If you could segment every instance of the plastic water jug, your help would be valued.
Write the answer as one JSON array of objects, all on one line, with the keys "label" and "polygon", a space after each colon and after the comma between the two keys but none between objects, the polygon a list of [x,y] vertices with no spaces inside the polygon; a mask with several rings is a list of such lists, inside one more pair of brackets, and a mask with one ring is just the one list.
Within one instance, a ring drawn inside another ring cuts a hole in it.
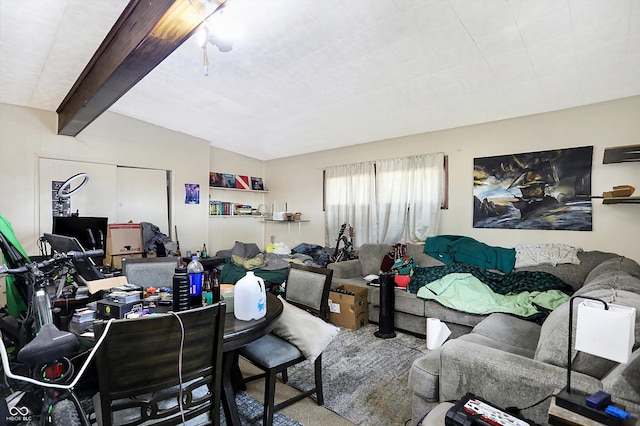
[{"label": "plastic water jug", "polygon": [[266,312],[266,294],[264,282],[262,278],[256,276],[252,271],[248,271],[235,285],[234,294],[234,314],[237,319],[246,321],[254,319],[259,319],[265,316]]}]

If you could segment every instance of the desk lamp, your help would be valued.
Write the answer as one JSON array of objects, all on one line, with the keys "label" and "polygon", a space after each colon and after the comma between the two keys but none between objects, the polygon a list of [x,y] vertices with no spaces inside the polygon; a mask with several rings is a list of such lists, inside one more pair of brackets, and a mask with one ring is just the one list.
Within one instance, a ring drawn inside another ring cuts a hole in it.
[{"label": "desk lamp", "polygon": [[575,348],[576,350],[621,363],[628,363],[631,356],[635,335],[635,308],[617,305],[592,297],[581,295],[571,297],[569,304],[567,386],[555,396],[557,405],[604,424],[616,424],[620,419],[609,416],[603,411],[599,411],[586,406],[587,395],[582,392],[571,389],[572,346],[573,330],[573,301],[578,298],[586,299],[578,305]]}]

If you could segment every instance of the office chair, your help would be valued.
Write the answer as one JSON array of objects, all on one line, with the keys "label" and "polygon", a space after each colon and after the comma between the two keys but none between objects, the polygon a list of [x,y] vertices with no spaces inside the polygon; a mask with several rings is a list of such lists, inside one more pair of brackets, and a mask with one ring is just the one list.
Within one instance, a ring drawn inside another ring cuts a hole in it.
[{"label": "office chair", "polygon": [[157,288],[166,287],[172,288],[174,271],[180,262],[180,258],[169,256],[167,257],[143,258],[122,258],[122,274],[126,276],[128,283],[136,284],[144,288],[153,287]]},{"label": "office chair", "polygon": [[[212,424],[220,425],[220,410],[222,362],[222,347],[224,328],[225,304],[217,304],[172,314],[113,321],[102,345],[97,349],[96,360],[100,404],[96,404],[96,412],[99,407],[103,425],[132,425],[149,422],[155,425],[182,424],[186,420],[208,413]],[[103,333],[107,322],[95,322],[94,329],[96,341]],[[182,412],[178,403],[179,399],[183,401]]]},{"label": "office chair", "polygon": [[[264,373],[249,377],[244,380],[246,382],[265,377],[265,395],[263,419],[263,426],[271,426],[275,412],[315,393],[318,405],[323,405],[322,376],[322,353],[315,359],[314,364],[315,387],[294,397],[275,405],[275,390],[277,373],[281,373],[283,382],[288,383],[287,368],[302,362],[307,359],[297,347],[283,339],[271,333],[239,349],[239,354],[256,366],[264,371]],[[333,270],[296,264],[291,264],[287,272],[285,291],[284,297],[287,302],[327,321],[329,317],[328,297],[330,288]]]}]

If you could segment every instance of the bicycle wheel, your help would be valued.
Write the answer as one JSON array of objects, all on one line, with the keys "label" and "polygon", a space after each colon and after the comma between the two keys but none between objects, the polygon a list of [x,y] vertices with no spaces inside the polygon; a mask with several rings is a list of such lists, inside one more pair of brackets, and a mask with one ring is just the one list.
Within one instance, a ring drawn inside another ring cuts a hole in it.
[{"label": "bicycle wheel", "polygon": [[72,401],[68,400],[63,400],[58,402],[53,406],[52,413],[52,421],[54,425],[61,426],[81,426],[79,415],[75,405]]}]

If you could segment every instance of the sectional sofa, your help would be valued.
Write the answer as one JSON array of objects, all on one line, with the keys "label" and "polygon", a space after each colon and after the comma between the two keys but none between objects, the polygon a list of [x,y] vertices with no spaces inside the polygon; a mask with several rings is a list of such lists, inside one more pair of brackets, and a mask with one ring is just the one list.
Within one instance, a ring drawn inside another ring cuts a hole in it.
[{"label": "sectional sofa", "polygon": [[[565,303],[551,313],[542,324],[499,313],[484,315],[467,314],[447,308],[434,301],[421,299],[403,290],[395,289],[395,328],[423,335],[426,333],[426,317],[434,317],[446,322],[453,334],[444,345],[415,360],[410,370],[409,379],[414,424],[442,401],[457,400],[467,392],[471,392],[499,406],[525,407],[552,394],[565,385],[567,374],[568,325],[569,305]],[[615,254],[597,251],[578,252],[579,264],[539,265],[519,269],[547,272],[560,278],[574,289],[575,293],[600,298],[606,301],[634,307],[640,312],[640,267],[636,261]],[[636,413],[640,411],[640,323],[636,325],[634,353],[629,364],[618,364],[579,352],[573,355],[572,386],[585,392],[604,390],[612,394],[615,400]],[[392,247],[381,244],[366,244],[361,247],[358,259],[328,265],[334,270],[333,285],[344,283],[366,286],[369,290],[369,319],[375,322],[379,319],[379,288],[366,285],[365,275],[378,273],[383,257]],[[419,267],[443,266],[441,261],[423,253],[422,245],[408,245],[406,254],[413,257]],[[525,416],[541,424],[547,424],[549,399],[524,412]],[[635,319],[640,322],[640,313]]]}]

